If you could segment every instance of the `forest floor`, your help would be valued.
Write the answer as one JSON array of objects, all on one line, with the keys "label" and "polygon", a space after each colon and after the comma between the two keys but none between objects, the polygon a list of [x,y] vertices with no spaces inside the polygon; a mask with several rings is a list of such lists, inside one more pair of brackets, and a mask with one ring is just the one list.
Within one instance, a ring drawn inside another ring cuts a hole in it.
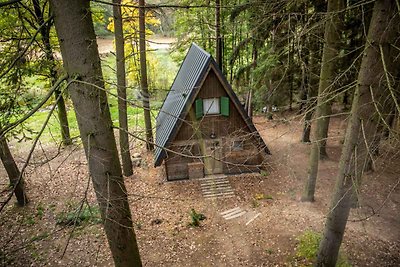
[{"label": "forest floor", "polygon": [[[299,118],[290,115],[277,117],[271,122],[260,116],[254,118],[254,122],[272,153],[269,159],[270,165],[266,173],[228,176],[236,195],[230,198],[213,200],[202,198],[199,180],[190,180],[178,182],[166,182],[162,168],[152,168],[152,156],[141,150],[144,161],[141,167],[135,169],[134,175],[125,179],[142,261],[145,266],[304,266],[305,262],[297,257],[298,237],[306,231],[322,232],[334,186],[345,124],[342,116],[336,116],[331,119],[328,147],[329,159],[321,161],[315,203],[304,203],[299,201],[307,171],[310,144],[300,143],[302,124]],[[90,218],[76,227],[57,224],[66,212],[76,209],[85,196],[89,204],[95,206],[96,200],[87,173],[87,167],[82,147],[76,146],[62,149],[59,155],[48,163],[42,164],[58,154],[58,149],[44,146],[36,152],[26,175],[26,185],[31,203],[23,209],[14,205],[15,199],[0,213],[0,265],[17,266],[112,266],[113,264],[105,235],[100,224]],[[400,266],[400,194],[399,177],[400,171],[398,151],[385,141],[381,149],[381,156],[376,162],[376,171],[365,174],[360,194],[361,208],[352,209],[342,246],[342,251],[353,266]],[[226,221],[219,213],[239,206],[250,214],[262,214],[247,225],[250,217],[244,216]],[[191,208],[207,217],[197,228],[189,226]],[[0,167],[0,181],[2,188],[6,183],[6,175]],[[20,164],[28,152],[22,150],[17,157]]]}]

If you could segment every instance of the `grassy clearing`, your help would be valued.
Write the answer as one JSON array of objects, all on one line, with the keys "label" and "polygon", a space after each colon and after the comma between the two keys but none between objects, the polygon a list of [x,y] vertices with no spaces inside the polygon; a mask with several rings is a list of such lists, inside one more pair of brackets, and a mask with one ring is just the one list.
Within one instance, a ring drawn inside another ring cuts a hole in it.
[{"label": "grassy clearing", "polygon": [[[167,69],[170,71],[160,71],[158,77],[156,72],[152,70],[150,77],[157,77],[149,81],[149,85],[153,87],[152,94],[158,98],[151,101],[153,128],[155,124],[155,118],[169,87],[172,82],[178,68],[176,64],[172,60],[167,51],[163,50],[159,50],[154,55],[157,61],[157,66],[163,69]],[[117,92],[116,88],[115,63],[115,56],[110,54],[102,59],[102,64],[103,74],[106,85],[106,89],[109,91],[108,98],[111,116],[114,125],[118,127],[118,100],[116,96]],[[128,82],[127,98],[129,102],[127,111],[128,115],[129,130],[143,137],[144,121],[142,102],[137,99],[137,90],[129,86],[129,79]],[[44,123],[54,102],[54,97],[46,105],[46,106],[37,112],[26,121],[24,127],[34,130],[31,132],[25,132],[27,139],[34,139]],[[52,143],[59,143],[61,139],[61,133],[56,110],[51,116],[47,126],[42,135],[40,140],[45,144]],[[48,87],[45,81],[37,76],[27,78],[27,82],[32,89],[30,92],[35,99],[42,97],[44,91],[39,89]],[[79,132],[76,117],[71,101],[68,98],[66,101],[71,137],[79,137]]]}]

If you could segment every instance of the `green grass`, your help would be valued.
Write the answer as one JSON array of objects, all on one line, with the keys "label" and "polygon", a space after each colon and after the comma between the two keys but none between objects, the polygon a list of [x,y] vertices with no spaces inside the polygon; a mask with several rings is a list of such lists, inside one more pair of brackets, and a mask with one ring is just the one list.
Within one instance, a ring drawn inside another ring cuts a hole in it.
[{"label": "green grass", "polygon": [[[317,255],[320,241],[321,241],[322,235],[318,233],[311,231],[306,231],[297,238],[298,244],[296,250],[296,257],[297,261],[301,261],[305,264],[301,266],[313,266],[313,262],[317,259]],[[336,265],[336,267],[351,267],[351,265],[348,261],[343,251],[340,251]]]},{"label": "green grass", "polygon": [[[152,110],[152,124],[154,129],[156,116],[164,98],[167,90],[172,82],[178,67],[172,60],[167,51],[158,50],[155,54],[157,61],[157,68],[168,69],[168,72],[159,72],[156,84],[164,84],[161,91],[153,90],[152,94],[157,96],[157,99],[151,99],[150,103]],[[118,118],[118,97],[112,96],[117,94],[115,83],[116,85],[115,68],[115,59],[114,55],[109,55],[102,59],[102,66],[104,79],[106,82],[106,88],[110,93],[108,96],[111,118],[115,126],[119,127]],[[140,131],[144,129],[144,122],[143,109],[139,107],[142,105],[141,101],[135,100],[136,94],[132,88],[128,88],[127,93],[127,97],[133,104],[128,103],[127,113],[128,117],[128,123],[130,131]],[[46,105],[27,120],[23,126],[34,131],[31,133],[25,131],[27,139],[34,139],[44,123],[54,102],[53,97]],[[40,140],[44,143],[59,143],[61,139],[61,133],[56,109],[51,116],[47,126],[42,135]],[[38,76],[32,76],[25,79],[31,88],[30,93],[36,100],[44,96],[45,91],[38,89],[48,87],[45,81]],[[79,137],[79,131],[74,110],[70,100],[66,98],[67,111],[71,137]],[[144,138],[144,133],[140,135]]]},{"label": "green grass", "polygon": [[67,211],[60,212],[56,217],[56,221],[57,225],[74,226],[78,226],[88,224],[96,224],[101,223],[100,211],[98,207],[96,206],[83,205],[82,208],[76,204],[72,204],[68,206]]}]

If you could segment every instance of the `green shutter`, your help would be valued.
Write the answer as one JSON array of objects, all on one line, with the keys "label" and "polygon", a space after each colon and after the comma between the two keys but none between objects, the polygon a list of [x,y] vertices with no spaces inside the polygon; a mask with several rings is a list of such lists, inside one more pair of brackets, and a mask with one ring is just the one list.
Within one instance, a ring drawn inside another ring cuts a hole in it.
[{"label": "green shutter", "polygon": [[203,117],[203,100],[201,99],[196,99],[195,102],[195,107],[196,119],[199,119]]},{"label": "green shutter", "polygon": [[220,110],[221,115],[225,116],[229,116],[229,98],[227,97],[221,97],[220,100]]}]

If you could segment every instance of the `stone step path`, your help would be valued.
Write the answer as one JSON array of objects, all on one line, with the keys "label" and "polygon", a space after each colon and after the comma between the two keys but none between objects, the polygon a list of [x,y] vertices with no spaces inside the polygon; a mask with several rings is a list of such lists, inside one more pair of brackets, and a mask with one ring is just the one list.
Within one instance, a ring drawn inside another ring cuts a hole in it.
[{"label": "stone step path", "polygon": [[206,198],[225,198],[234,196],[234,192],[226,175],[211,175],[204,178],[199,179],[203,195]]},{"label": "stone step path", "polygon": [[229,220],[240,217],[247,213],[248,212],[239,207],[237,207],[232,209],[231,209],[220,213],[222,217],[226,220]]}]

